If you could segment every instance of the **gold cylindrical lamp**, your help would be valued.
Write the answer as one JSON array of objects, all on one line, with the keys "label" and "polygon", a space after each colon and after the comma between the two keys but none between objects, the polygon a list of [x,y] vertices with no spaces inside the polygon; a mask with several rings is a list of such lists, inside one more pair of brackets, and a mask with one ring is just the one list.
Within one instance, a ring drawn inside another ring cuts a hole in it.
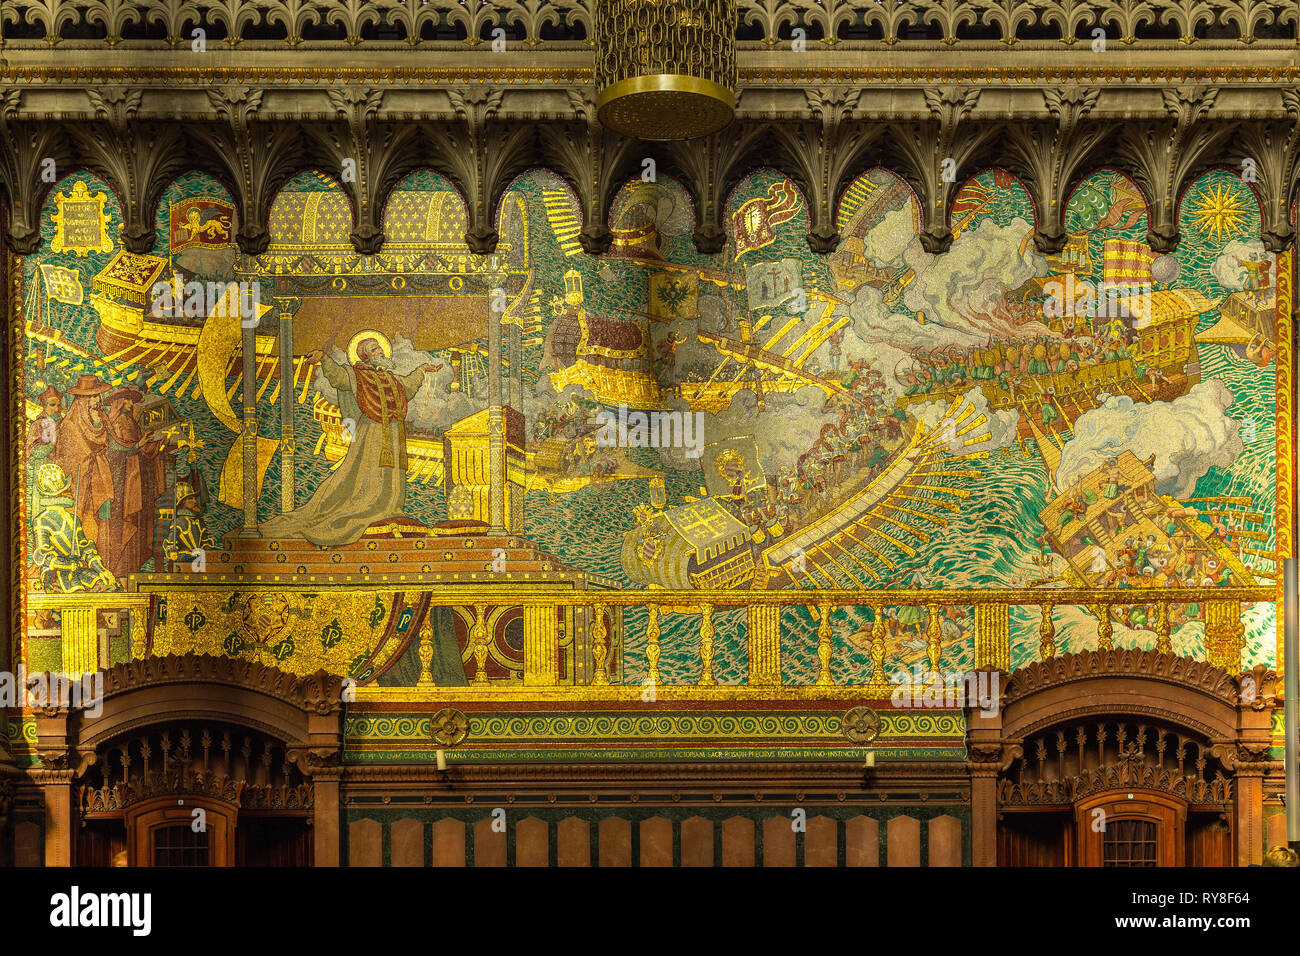
[{"label": "gold cylindrical lamp", "polygon": [[597,111],[603,126],[629,137],[659,141],[690,139],[712,133],[730,123],[735,107],[737,0],[597,0],[595,77],[598,90]]}]

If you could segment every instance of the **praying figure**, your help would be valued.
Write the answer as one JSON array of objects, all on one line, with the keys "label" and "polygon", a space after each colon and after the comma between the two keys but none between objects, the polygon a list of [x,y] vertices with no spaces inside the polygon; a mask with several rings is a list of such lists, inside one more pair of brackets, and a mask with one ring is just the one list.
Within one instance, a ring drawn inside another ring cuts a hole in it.
[{"label": "praying figure", "polygon": [[338,391],[344,438],[348,443],[344,459],[302,506],[264,522],[261,529],[268,538],[303,538],[323,548],[356,542],[371,524],[401,513],[405,504],[407,460],[405,421],[408,405],[423,383],[425,372],[435,372],[443,366],[428,362],[401,376],[394,373],[389,342],[380,332],[368,330],[355,337],[348,353],[353,364],[344,367],[318,350],[308,356],[309,363],[319,361],[324,378]]}]

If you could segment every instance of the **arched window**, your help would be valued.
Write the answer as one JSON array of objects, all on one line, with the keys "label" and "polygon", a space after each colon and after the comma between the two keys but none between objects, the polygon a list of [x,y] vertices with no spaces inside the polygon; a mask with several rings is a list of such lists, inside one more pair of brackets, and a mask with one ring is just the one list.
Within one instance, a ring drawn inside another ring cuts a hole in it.
[{"label": "arched window", "polygon": [[155,827],[152,831],[152,867],[205,867],[209,865],[208,831],[196,832],[191,825],[180,823]]},{"label": "arched window", "polygon": [[1157,865],[1157,826],[1155,822],[1147,820],[1128,819],[1115,821],[1104,831],[1102,865],[1106,867],[1153,867]]}]

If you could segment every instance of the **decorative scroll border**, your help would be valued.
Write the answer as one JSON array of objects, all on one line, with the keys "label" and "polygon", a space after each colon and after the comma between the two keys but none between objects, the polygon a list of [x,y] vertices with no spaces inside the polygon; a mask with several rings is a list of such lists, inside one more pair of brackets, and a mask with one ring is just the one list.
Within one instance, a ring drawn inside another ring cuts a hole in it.
[{"label": "decorative scroll border", "polygon": [[[1292,525],[1296,467],[1294,440],[1295,411],[1293,403],[1295,373],[1293,336],[1295,247],[1276,255],[1276,313],[1277,329],[1275,417],[1276,463],[1275,547],[1277,571],[1277,609],[1283,608],[1283,559],[1296,556],[1295,530]],[[1284,615],[1278,613],[1276,621],[1277,648],[1274,668],[1281,676],[1283,664]]]},{"label": "decorative scroll border", "polygon": [[5,464],[10,470],[9,561],[10,579],[10,630],[4,639],[12,641],[12,635],[17,635],[17,650],[22,661],[28,660],[27,611],[26,522],[26,470],[23,466],[26,431],[25,397],[26,393],[26,340],[23,304],[25,293],[25,259],[5,247],[1,253],[6,257],[6,273],[10,278],[8,308],[4,310],[9,334],[9,359],[11,363],[8,400],[9,420],[9,461]]}]

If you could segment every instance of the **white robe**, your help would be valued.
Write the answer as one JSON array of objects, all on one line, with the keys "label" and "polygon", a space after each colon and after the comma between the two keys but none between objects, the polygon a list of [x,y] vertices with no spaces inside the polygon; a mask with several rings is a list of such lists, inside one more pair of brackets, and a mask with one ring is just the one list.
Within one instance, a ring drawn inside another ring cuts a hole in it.
[{"label": "white robe", "polygon": [[[303,538],[321,547],[339,546],[358,540],[370,524],[402,512],[406,495],[406,477],[404,467],[405,425],[400,421],[382,425],[361,413],[356,397],[356,376],[352,367],[339,365],[327,356],[321,362],[323,376],[338,390],[341,418],[355,422],[354,436],[340,465],[320,484],[307,502],[292,511],[272,518],[261,526],[262,535],[269,538]],[[424,373],[421,367],[403,376],[396,376],[409,402],[422,385]],[[381,456],[386,457],[391,465],[381,464]],[[382,456],[387,441],[389,454]]]}]

